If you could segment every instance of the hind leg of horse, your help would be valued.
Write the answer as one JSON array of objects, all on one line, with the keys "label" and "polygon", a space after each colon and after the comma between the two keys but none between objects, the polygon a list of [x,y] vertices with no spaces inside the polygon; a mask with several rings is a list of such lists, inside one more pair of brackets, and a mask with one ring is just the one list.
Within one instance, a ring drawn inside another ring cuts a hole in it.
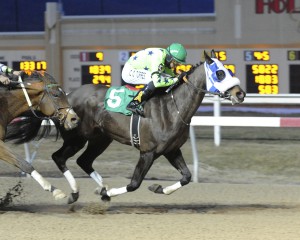
[{"label": "hind leg of horse", "polygon": [[168,195],[174,192],[183,186],[189,183],[191,179],[191,173],[188,168],[185,162],[180,149],[177,150],[164,155],[168,160],[174,168],[175,167],[182,175],[182,179],[178,182],[170,186],[163,188],[161,185],[155,184],[149,187],[149,190],[154,192],[155,193],[165,194]]},{"label": "hind leg of horse", "polygon": [[0,140],[0,159],[6,162],[15,166],[24,172],[30,174],[32,178],[36,180],[41,186],[45,191],[50,191],[56,199],[60,199],[66,197],[66,195],[59,189],[58,189],[52,185],[46,180],[42,177],[42,175],[37,172],[33,167],[33,166],[23,159],[14,155],[10,149],[5,145],[3,141]]},{"label": "hind leg of horse", "polygon": [[68,168],[66,164],[66,162],[69,158],[73,156],[79,151],[83,148],[87,140],[82,137],[76,137],[76,139],[69,140],[65,140],[62,147],[57,151],[52,154],[52,158],[61,172],[63,173],[69,184],[72,190],[71,196],[69,198],[68,203],[74,202],[78,200],[79,194],[79,188],[77,183],[74,177],[71,172]]},{"label": "hind leg of horse", "polygon": [[101,199],[105,201],[109,201],[111,197],[134,191],[139,188],[147,173],[151,167],[153,163],[153,162],[156,158],[152,152],[149,152],[141,154],[138,162],[136,166],[130,183],[126,186],[119,188],[112,188],[108,190],[104,188],[102,189],[101,193],[102,197]]},{"label": "hind leg of horse", "polygon": [[98,137],[88,141],[88,145],[86,149],[82,154],[77,160],[77,164],[98,184],[99,188],[96,189],[95,193],[99,194],[104,185],[103,184],[103,180],[100,174],[94,169],[92,165],[95,159],[104,152],[111,143],[112,139],[102,136]]}]

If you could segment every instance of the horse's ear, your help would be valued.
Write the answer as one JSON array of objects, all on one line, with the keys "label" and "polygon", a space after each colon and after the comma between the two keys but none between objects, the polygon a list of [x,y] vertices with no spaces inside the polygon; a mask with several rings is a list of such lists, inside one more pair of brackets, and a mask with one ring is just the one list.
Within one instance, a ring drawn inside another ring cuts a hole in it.
[{"label": "horse's ear", "polygon": [[209,65],[213,63],[214,62],[211,58],[206,52],[205,49],[203,53],[205,62],[207,62]]},{"label": "horse's ear", "polygon": [[213,48],[211,51],[211,58],[217,58],[217,54],[215,52]]}]

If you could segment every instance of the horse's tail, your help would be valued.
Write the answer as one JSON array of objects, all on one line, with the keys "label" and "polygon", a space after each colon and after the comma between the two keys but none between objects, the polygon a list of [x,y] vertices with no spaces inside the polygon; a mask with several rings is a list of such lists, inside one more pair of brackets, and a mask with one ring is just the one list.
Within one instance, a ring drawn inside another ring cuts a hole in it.
[{"label": "horse's tail", "polygon": [[[51,134],[52,126],[50,120],[46,119],[46,120],[42,118],[38,118],[29,112],[15,119],[7,126],[7,130],[5,138],[6,141],[12,141],[16,144],[20,144],[34,140],[39,140],[43,138],[47,137]],[[56,141],[59,136],[59,121],[51,120],[54,124],[56,131]]]}]

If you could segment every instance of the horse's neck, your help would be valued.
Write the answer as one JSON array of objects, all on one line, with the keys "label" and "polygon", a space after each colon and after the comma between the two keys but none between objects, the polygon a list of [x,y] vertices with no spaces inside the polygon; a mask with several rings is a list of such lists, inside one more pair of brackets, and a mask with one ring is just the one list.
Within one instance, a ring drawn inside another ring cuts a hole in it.
[{"label": "horse's neck", "polygon": [[[8,100],[7,98],[8,104],[8,109],[6,109],[10,112],[11,120],[21,115],[29,110],[30,110],[29,104],[26,99],[26,98],[22,89],[17,89],[10,92],[12,93],[8,95]],[[30,102],[34,108],[36,107],[39,102],[41,97],[39,93],[37,91],[33,90],[27,90]]]},{"label": "horse's neck", "polygon": [[179,120],[186,123],[190,123],[191,119],[194,115],[195,113],[198,109],[202,101],[205,94],[205,93],[200,91],[200,89],[204,89],[205,85],[206,77],[203,65],[202,65],[198,67],[197,67],[193,73],[189,75],[189,79],[190,83],[195,87],[193,87],[188,83],[183,83],[174,93],[174,100],[172,100],[176,103],[179,116]]}]

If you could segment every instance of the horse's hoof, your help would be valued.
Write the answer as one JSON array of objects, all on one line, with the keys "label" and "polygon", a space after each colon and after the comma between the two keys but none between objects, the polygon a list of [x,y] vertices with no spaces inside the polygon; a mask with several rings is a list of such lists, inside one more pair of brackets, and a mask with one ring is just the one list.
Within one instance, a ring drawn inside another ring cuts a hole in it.
[{"label": "horse's hoof", "polygon": [[102,196],[101,199],[103,201],[107,202],[111,200],[111,199],[107,194],[107,190],[104,186],[101,190],[100,195]]},{"label": "horse's hoof", "polygon": [[157,184],[154,184],[150,186],[149,185],[148,189],[153,192],[156,193],[163,194],[163,189],[161,185]]},{"label": "horse's hoof", "polygon": [[77,193],[71,193],[68,199],[68,204],[71,204],[77,201],[79,197],[79,192],[75,192]]},{"label": "horse's hoof", "polygon": [[62,199],[67,197],[65,193],[59,189],[55,189],[53,192],[53,195],[56,201],[57,200]]},{"label": "horse's hoof", "polygon": [[107,185],[103,185],[103,187],[102,188],[98,187],[95,189],[94,194],[99,195],[101,195],[102,190],[104,187],[107,191],[108,190],[108,186]]}]

